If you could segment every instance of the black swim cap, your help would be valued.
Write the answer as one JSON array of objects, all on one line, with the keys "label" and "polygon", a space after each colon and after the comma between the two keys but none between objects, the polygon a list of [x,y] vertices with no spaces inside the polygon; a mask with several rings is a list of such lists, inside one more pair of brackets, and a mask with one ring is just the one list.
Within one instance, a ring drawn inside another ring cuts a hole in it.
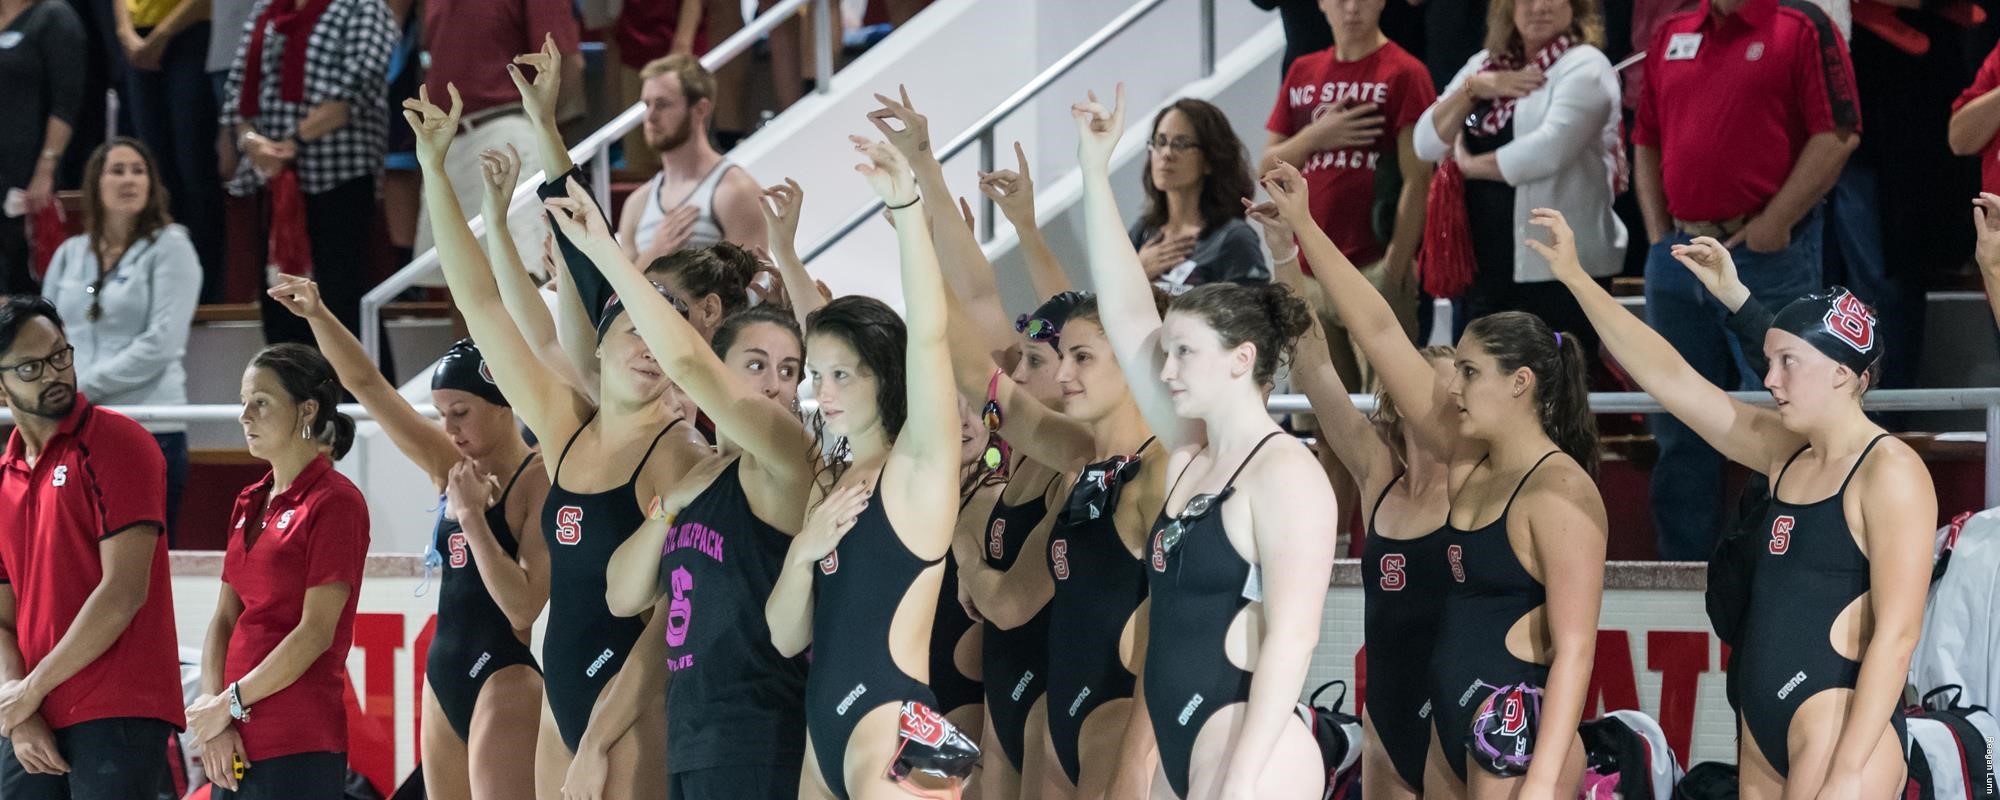
[{"label": "black swim cap", "polygon": [[434,370],[431,385],[432,390],[448,389],[466,392],[495,405],[506,407],[511,406],[498,387],[479,349],[470,339],[461,339],[454,343],[439,361]]},{"label": "black swim cap", "polygon": [[[618,294],[612,293],[605,303],[596,328],[597,339],[600,344],[608,333],[613,320],[625,311],[624,305]],[[651,286],[664,298],[685,318],[688,314],[688,307],[658,282],[651,282]]]},{"label": "black swim cap", "polygon": [[1089,292],[1065,291],[1053,296],[1044,302],[1033,313],[1021,315],[1016,321],[1017,331],[1027,334],[1032,341],[1045,342],[1059,349],[1060,332],[1070,316],[1081,304],[1093,297]]},{"label": "black swim cap", "polygon": [[1877,329],[1875,311],[1844,287],[1834,285],[1828,292],[1808,295],[1787,305],[1774,316],[1772,327],[1801,337],[1816,349],[1859,375],[1877,362],[1883,349]]}]

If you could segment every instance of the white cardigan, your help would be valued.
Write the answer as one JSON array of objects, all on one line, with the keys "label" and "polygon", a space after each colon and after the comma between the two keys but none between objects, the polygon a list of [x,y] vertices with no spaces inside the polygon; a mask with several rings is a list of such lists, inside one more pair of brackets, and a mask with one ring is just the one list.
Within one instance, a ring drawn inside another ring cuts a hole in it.
[{"label": "white cardigan", "polygon": [[[1567,51],[1547,72],[1545,85],[1517,101],[1513,114],[1513,140],[1494,152],[1504,181],[1515,187],[1514,230],[1517,239],[1513,278],[1520,283],[1552,280],[1553,276],[1546,260],[1519,242],[1530,236],[1545,238],[1538,228],[1531,231],[1527,223],[1531,210],[1543,207],[1561,210],[1576,233],[1579,257],[1586,272],[1599,278],[1621,271],[1627,244],[1627,230],[1612,210],[1616,147],[1619,137],[1619,88],[1613,66],[1598,48],[1580,44]],[[1420,158],[1436,163],[1453,150],[1438,136],[1433,120],[1436,104],[1424,112],[1414,130],[1414,149]],[[1458,90],[1486,61],[1486,50],[1474,54],[1440,95]]]}]

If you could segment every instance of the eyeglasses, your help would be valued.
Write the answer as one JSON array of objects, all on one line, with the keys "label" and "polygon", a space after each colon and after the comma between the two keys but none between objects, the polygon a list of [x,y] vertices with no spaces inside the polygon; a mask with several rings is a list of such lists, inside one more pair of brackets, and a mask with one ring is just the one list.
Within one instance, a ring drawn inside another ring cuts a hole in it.
[{"label": "eyeglasses", "polygon": [[1178,153],[1201,148],[1200,142],[1192,137],[1167,137],[1163,135],[1154,137],[1146,143],[1150,149],[1155,151],[1168,150]]},{"label": "eyeglasses", "polygon": [[33,382],[38,380],[44,375],[45,366],[59,371],[68,369],[73,365],[74,346],[65,347],[43,358],[25,361],[12,365],[0,366],[0,371],[12,372],[16,378],[24,382]]},{"label": "eyeglasses", "polygon": [[1053,342],[1058,339],[1060,332],[1059,326],[1055,323],[1046,319],[1038,318],[1031,318],[1025,313],[1016,318],[1015,326],[1017,331],[1027,336],[1031,341],[1042,342]]},{"label": "eyeglasses", "polygon": [[1235,488],[1230,486],[1217,493],[1197,495],[1191,499],[1180,514],[1169,522],[1162,530],[1161,542],[1163,551],[1170,552],[1176,548],[1188,529],[1233,494]]}]

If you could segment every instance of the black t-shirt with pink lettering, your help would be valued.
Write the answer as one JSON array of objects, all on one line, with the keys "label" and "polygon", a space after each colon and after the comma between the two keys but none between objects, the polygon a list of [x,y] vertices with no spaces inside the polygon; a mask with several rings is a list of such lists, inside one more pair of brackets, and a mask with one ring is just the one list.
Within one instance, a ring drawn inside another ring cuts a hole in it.
[{"label": "black t-shirt with pink lettering", "polygon": [[1371,147],[1317,152],[1297,166],[1308,184],[1313,217],[1343,254],[1360,267],[1380,259],[1386,247],[1370,224],[1377,168],[1394,164],[1397,139],[1437,99],[1424,64],[1391,41],[1367,56],[1354,61],[1338,61],[1334,47],[1298,58],[1287,73],[1266,129],[1286,138],[1300,133],[1317,117],[1348,106],[1374,103],[1385,120],[1381,135]]}]

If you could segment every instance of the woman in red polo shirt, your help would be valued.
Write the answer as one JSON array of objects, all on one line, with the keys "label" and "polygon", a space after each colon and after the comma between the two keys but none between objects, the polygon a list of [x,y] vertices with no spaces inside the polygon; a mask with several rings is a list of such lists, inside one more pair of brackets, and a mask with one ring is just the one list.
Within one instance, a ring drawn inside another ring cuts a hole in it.
[{"label": "woman in red polo shirt", "polygon": [[238,495],[223,570],[223,585],[203,651],[203,696],[187,709],[190,731],[203,745],[204,765],[219,798],[310,800],[338,800],[344,780],[347,733],[343,694],[345,669],[369,535],[369,518],[362,493],[331,466],[352,444],[355,422],[335,409],[342,390],[332,367],[316,350],[298,344],[280,344],[260,350],[243,374],[241,422],[250,454],[272,465],[270,474]]}]

